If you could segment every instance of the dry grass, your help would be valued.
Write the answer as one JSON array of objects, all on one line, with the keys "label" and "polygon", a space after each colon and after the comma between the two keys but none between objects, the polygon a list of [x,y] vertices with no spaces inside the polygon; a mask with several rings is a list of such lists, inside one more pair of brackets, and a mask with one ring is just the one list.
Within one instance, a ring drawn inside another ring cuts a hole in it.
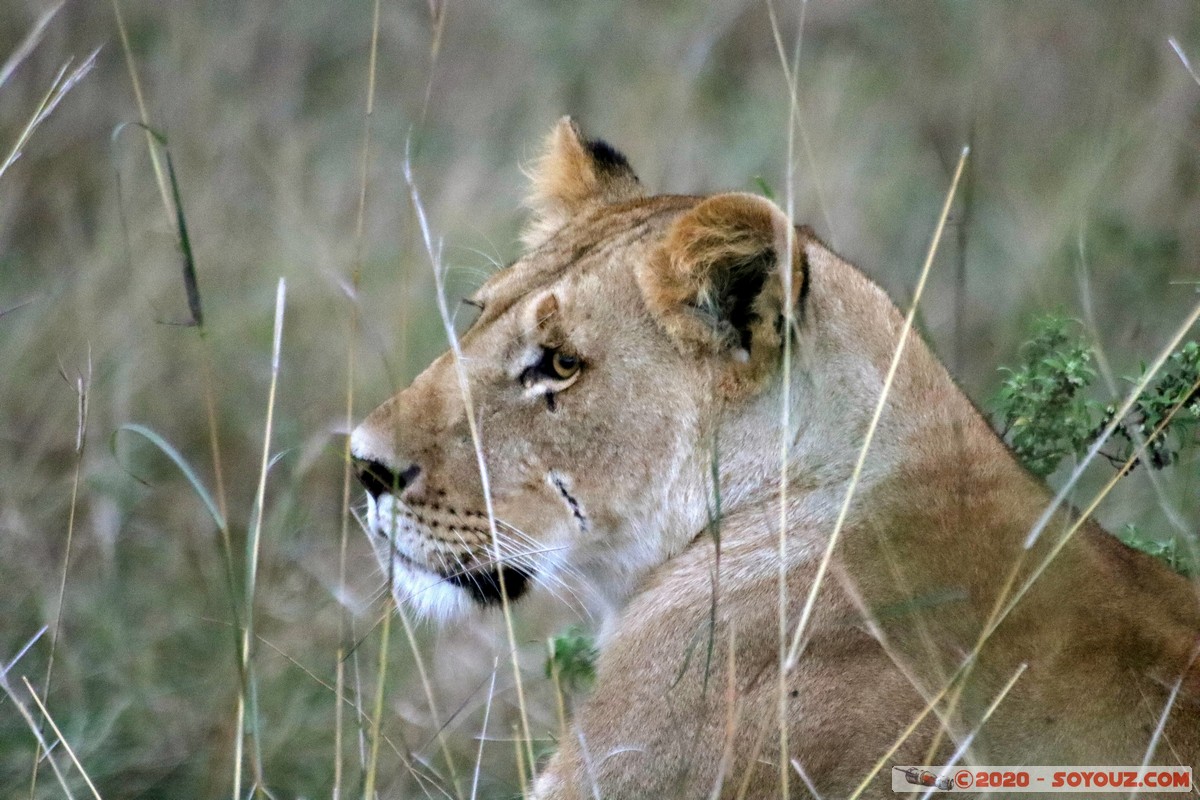
[{"label": "dry grass", "polygon": [[[120,4],[145,107],[139,110],[111,4],[68,3],[0,82],[0,158],[18,141],[23,155],[0,175],[0,664],[8,664],[45,625],[48,629],[5,676],[30,720],[0,697],[0,787],[29,787],[41,715],[18,679],[26,675],[102,797],[227,797],[233,785],[241,651],[253,666],[254,768],[274,797],[327,797],[340,759],[342,796],[359,796],[370,774],[381,797],[455,796],[448,760],[464,796],[515,794],[530,753],[509,740],[523,727],[507,639],[516,641],[530,734],[545,738],[559,729],[559,702],[542,669],[546,638],[572,617],[566,611],[521,611],[436,635],[417,626],[411,645],[381,649],[382,575],[352,521],[343,547],[346,412],[359,417],[447,346],[435,298],[435,280],[404,172],[409,157],[453,300],[515,254],[522,164],[557,116],[567,111],[626,151],[648,185],[667,192],[767,186],[907,305],[961,146],[971,139],[973,160],[915,323],[956,368],[966,392],[985,404],[1035,312],[1059,307],[1091,324],[1117,377],[1151,359],[1195,304],[1200,244],[1200,86],[1178,54],[1200,63],[1200,18],[1190,3],[807,3],[793,105],[788,77],[802,4],[778,1],[779,48],[766,5],[752,1],[693,5],[381,4],[375,49],[372,4],[172,4],[127,0]],[[1141,470],[1117,485],[1098,512],[1109,527],[1196,531],[1200,472],[1193,456],[1153,486]],[[169,140],[205,310],[204,334],[172,323],[190,319],[169,195],[137,130],[113,131],[143,118]],[[113,434],[125,424],[142,424],[173,445],[218,502],[235,555],[259,532],[256,566],[222,553],[220,527],[172,460],[140,437]],[[0,7],[0,59],[4,64],[52,3],[25,1]],[[272,367],[272,312],[279,278],[289,286],[268,459],[262,472]],[[99,45],[96,64],[25,134],[52,90]],[[253,636],[239,649],[241,587],[256,573]],[[91,794],[64,747],[51,762],[78,797]],[[1112,472],[1084,473],[1075,496],[1090,500]],[[34,796],[62,797],[61,784],[45,764]],[[802,140],[789,147],[787,121],[803,121]]]}]

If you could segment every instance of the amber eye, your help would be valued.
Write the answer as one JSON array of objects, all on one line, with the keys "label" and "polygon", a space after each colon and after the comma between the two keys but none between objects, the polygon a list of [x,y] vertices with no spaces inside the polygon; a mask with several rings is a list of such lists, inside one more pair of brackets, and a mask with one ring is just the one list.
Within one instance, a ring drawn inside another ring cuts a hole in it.
[{"label": "amber eye", "polygon": [[539,362],[526,368],[520,376],[520,381],[527,389],[542,384],[548,384],[546,388],[554,392],[560,391],[571,385],[581,372],[584,363],[578,356],[552,348],[543,348]]},{"label": "amber eye", "polygon": [[559,380],[564,380],[573,377],[580,369],[580,360],[576,356],[557,351],[554,351],[550,360],[551,376]]}]

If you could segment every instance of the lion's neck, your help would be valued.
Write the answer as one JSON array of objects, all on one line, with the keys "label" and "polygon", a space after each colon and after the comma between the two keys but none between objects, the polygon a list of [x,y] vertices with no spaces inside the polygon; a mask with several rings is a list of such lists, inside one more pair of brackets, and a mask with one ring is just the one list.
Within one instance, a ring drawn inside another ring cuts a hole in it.
[{"label": "lion's neck", "polygon": [[[1025,543],[1052,498],[1047,487],[1024,471],[916,333],[908,338],[878,423],[871,425],[904,321],[885,294],[850,266],[830,255],[814,259],[814,278],[807,319],[802,323],[787,396],[789,412],[785,494],[781,494],[780,441],[783,389],[763,398],[757,417],[734,421],[743,442],[760,437],[732,457],[744,459],[731,470],[721,534],[722,546],[745,553],[777,554],[782,526],[790,567],[811,563],[824,553],[835,529],[839,530],[839,567],[857,579],[866,602],[883,607],[913,597],[935,597],[949,585],[977,606],[974,618],[954,607],[955,620],[981,619],[993,609],[1009,569],[963,569],[964,565],[1022,565],[1022,580],[1041,562],[1053,559],[1059,572],[1055,582],[1035,583],[1019,608],[1029,624],[1060,608],[1067,596],[1084,609],[1099,607],[1118,593],[1128,593],[1131,608],[1139,608],[1172,591],[1172,607],[1190,609],[1181,628],[1195,630],[1194,589],[1153,560],[1130,551],[1090,520],[1075,527],[1069,512],[1061,512],[1031,549]],[[732,573],[746,584],[777,578],[778,560],[748,558]],[[1100,570],[1112,570],[1114,579],[1100,591],[1092,578]]]},{"label": "lion's neck", "polygon": [[[948,472],[966,469],[984,453],[1007,469],[1020,471],[985,422],[914,330],[907,338],[879,420],[872,422],[901,338],[903,318],[886,294],[858,271],[824,249],[810,251],[811,288],[798,329],[786,393],[782,382],[737,419],[724,421],[722,436],[737,446],[722,452],[722,489],[728,514],[775,519],[770,529],[779,531],[782,480],[785,476],[788,528],[800,530],[831,530],[848,495],[866,497],[914,465],[935,463]],[[911,496],[900,500],[921,502],[920,493],[935,493],[938,487],[910,481]],[[850,502],[846,523],[854,523],[857,504]],[[782,437],[785,404],[787,409],[787,437]],[[739,524],[738,529],[753,530],[756,526]],[[779,468],[785,451],[787,469]],[[863,444],[870,441],[864,458]]]}]

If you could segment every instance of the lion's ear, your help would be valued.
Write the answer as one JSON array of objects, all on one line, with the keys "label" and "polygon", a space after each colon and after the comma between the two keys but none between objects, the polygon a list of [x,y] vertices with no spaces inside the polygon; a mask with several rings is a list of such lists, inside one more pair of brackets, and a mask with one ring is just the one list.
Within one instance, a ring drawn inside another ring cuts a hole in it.
[{"label": "lion's ear", "polygon": [[543,152],[530,171],[532,190],[527,203],[534,213],[521,238],[529,249],[540,245],[572,217],[591,206],[615,203],[642,196],[643,192],[638,179],[623,155],[602,140],[588,140],[570,117],[562,117],[547,138]]},{"label": "lion's ear", "polygon": [[803,245],[813,234],[806,228],[794,228],[783,212],[769,200],[749,194],[732,193],[713,196],[703,201],[675,221],[658,250],[638,268],[637,278],[648,308],[679,346],[692,353],[715,355],[729,361],[731,369],[742,378],[753,381],[766,375],[777,366],[785,328],[785,287],[790,288],[793,317],[799,317],[807,279]]}]

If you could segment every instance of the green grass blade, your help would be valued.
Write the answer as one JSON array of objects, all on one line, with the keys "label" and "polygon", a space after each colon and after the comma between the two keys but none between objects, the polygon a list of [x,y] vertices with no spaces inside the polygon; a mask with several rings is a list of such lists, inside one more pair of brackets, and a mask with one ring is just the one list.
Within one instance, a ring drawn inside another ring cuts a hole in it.
[{"label": "green grass blade", "polygon": [[141,122],[131,122],[117,125],[110,136],[110,141],[115,142],[125,128],[130,126],[141,128],[148,136],[152,142],[160,147],[165,158],[166,172],[171,195],[173,219],[177,244],[182,258],[182,274],[189,312],[191,319],[184,325],[204,329],[204,319],[194,254],[183,208],[180,188],[166,136],[161,132]]},{"label": "green grass blade", "polygon": [[176,464],[205,506],[218,528],[224,529],[226,523],[209,491],[205,487],[193,468],[173,446],[153,430],[138,424],[126,424],[117,429],[114,435],[114,452],[115,450],[115,436],[122,431],[128,431],[142,436],[153,444]]}]

